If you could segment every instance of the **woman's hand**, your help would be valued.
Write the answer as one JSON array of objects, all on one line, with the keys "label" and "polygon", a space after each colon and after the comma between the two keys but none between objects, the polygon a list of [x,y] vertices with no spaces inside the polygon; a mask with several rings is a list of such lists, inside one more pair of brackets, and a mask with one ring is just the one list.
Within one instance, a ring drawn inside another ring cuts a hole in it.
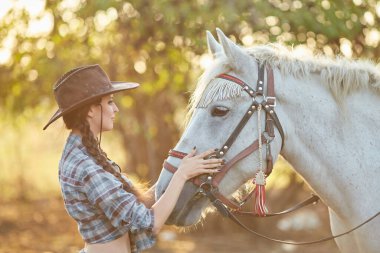
[{"label": "woman's hand", "polygon": [[176,174],[186,181],[196,176],[207,173],[216,173],[220,171],[217,167],[222,166],[224,159],[218,159],[214,158],[205,160],[204,158],[215,152],[215,151],[211,149],[199,154],[200,155],[196,155],[196,149],[194,148],[188,155],[183,158],[179,167],[175,174]]},{"label": "woman's hand", "polygon": [[221,159],[209,159],[205,160],[204,158],[215,152],[214,150],[209,150],[202,153],[197,156],[195,147],[188,155],[183,158],[181,163],[178,169],[174,174],[170,182],[162,196],[158,200],[152,207],[155,217],[154,222],[153,233],[157,234],[167,219],[174,208],[175,204],[177,201],[186,181],[196,176],[207,173],[215,173],[220,171],[217,167],[221,166],[225,160]]}]

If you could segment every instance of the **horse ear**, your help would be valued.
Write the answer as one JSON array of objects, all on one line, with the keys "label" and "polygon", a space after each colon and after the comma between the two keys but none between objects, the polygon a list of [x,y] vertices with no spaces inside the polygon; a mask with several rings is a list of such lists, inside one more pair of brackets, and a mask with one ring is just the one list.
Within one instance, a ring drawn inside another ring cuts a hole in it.
[{"label": "horse ear", "polygon": [[213,55],[214,59],[215,59],[220,56],[223,52],[222,46],[218,43],[211,33],[212,32],[206,31],[207,41],[208,48],[209,52]]},{"label": "horse ear", "polygon": [[218,27],[217,30],[217,34],[220,42],[223,48],[223,50],[225,54],[229,60],[229,62],[232,68],[238,71],[242,64],[241,64],[243,59],[247,59],[249,57],[248,56],[241,48],[228,38],[226,36]]}]

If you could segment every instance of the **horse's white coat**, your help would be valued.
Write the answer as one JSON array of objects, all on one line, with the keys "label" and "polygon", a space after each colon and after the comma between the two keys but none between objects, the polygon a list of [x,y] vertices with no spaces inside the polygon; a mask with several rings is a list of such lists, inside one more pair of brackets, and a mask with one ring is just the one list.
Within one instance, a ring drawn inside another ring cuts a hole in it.
[{"label": "horse's white coat", "polygon": [[[205,102],[205,97],[212,87],[208,86],[215,75],[225,72],[244,80],[255,88],[257,77],[255,57],[274,66],[277,103],[276,111],[285,132],[285,147],[280,151],[281,141],[278,131],[271,151],[275,158],[280,153],[308,183],[329,208],[332,233],[337,234],[346,231],[362,222],[380,210],[380,133],[380,95],[379,88],[380,78],[374,66],[367,63],[362,66],[355,62],[324,60],[323,64],[291,59],[291,54],[284,56],[266,50],[264,46],[263,50],[253,49],[248,52],[240,48],[227,38],[222,32],[218,30],[220,46],[208,32],[208,43],[210,51],[219,62],[205,72],[198,85],[192,99],[191,119],[175,149],[188,152],[195,144],[200,151],[221,146],[240,119],[250,103],[248,96],[227,90],[226,94],[216,94]],[[336,240],[338,246],[343,253],[374,253],[380,250],[380,217],[377,218],[355,232]],[[180,225],[190,225],[197,222],[202,210],[209,204],[207,200],[191,201],[196,190],[190,182],[185,188],[168,222]],[[234,166],[221,183],[220,191],[225,194],[231,194],[244,182],[253,176],[258,167],[258,152],[254,153]],[[257,118],[253,117],[243,130],[226,157],[227,161],[257,138]],[[159,198],[171,178],[171,174],[163,169],[158,182],[156,193]],[[224,117],[211,117],[210,112],[216,106],[225,106],[231,111]],[[179,160],[169,157],[169,162],[175,165],[179,164]],[[202,102],[203,106],[195,107]]]}]

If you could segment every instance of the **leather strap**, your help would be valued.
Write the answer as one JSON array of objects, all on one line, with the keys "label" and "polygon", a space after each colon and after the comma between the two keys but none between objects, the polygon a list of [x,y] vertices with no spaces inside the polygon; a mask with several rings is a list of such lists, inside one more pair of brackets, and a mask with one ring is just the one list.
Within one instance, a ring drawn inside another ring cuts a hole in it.
[{"label": "leather strap", "polygon": [[[266,144],[266,160],[267,164],[266,173],[268,175],[272,172],[273,166],[273,158],[271,154],[271,148],[270,143],[275,136],[274,131],[274,126],[275,124],[280,133],[282,138],[282,147],[284,144],[284,132],[276,114],[274,110],[276,103],[274,88],[274,79],[273,70],[270,66],[260,65],[258,62],[258,72],[257,91],[254,90],[242,80],[233,76],[226,74],[221,74],[216,77],[225,79],[235,83],[240,86],[249,96],[253,98],[251,104],[240,121],[224,144],[210,157],[215,157],[219,158],[223,157],[230,148],[240,133],[260,104],[261,104],[265,111],[265,132],[261,134],[262,144]],[[229,170],[239,161],[255,151],[259,148],[259,139],[256,139],[252,144],[240,152],[223,166],[221,167],[221,171],[213,176],[209,183],[218,201],[229,207],[233,210],[240,210],[241,206],[242,205],[230,200],[218,192],[218,187],[221,181]],[[168,155],[182,159],[188,154],[174,150],[170,150]],[[163,167],[173,173],[178,169],[165,160],[163,166]],[[201,188],[206,183],[201,181],[201,177],[191,179],[193,183]],[[263,96],[264,90],[264,81],[265,69],[267,73],[267,97]],[[244,199],[247,199],[253,194],[251,193]]]},{"label": "leather strap", "polygon": [[242,215],[243,216],[262,217],[270,217],[287,214],[295,211],[311,204],[315,204],[321,199],[316,195],[312,194],[312,196],[305,200],[293,206],[292,207],[282,211],[273,213],[269,213],[264,216],[260,216],[255,213],[251,212],[247,212],[238,210],[237,211],[233,211],[234,214]]},{"label": "leather strap", "polygon": [[230,210],[223,205],[221,201],[216,198],[213,194],[211,190],[205,193],[212,203],[222,215],[229,218],[234,222],[247,231],[257,236],[268,240],[273,242],[285,244],[296,245],[307,245],[325,242],[348,234],[361,227],[375,218],[380,215],[380,212],[378,212],[363,222],[349,230],[345,232],[339,234],[326,237],[318,240],[298,242],[282,240],[273,238],[270,237],[257,232],[249,228],[240,221]]},{"label": "leather strap", "polygon": [[259,67],[258,76],[257,84],[256,89],[257,96],[258,95],[262,95],[264,91],[264,79],[265,65],[258,62],[257,63]]},{"label": "leather strap", "polygon": [[[214,176],[212,182],[213,187],[218,187],[218,186],[220,182],[224,177],[226,173],[230,170],[235,163],[246,157],[250,154],[257,150],[259,147],[259,141],[257,138],[253,143],[230,160],[224,165],[222,166],[221,171]],[[267,142],[267,141],[264,135],[262,135],[262,142],[263,144]]]},{"label": "leather strap", "polygon": [[[274,82],[274,78],[273,69],[269,66],[268,65],[266,69],[267,73],[267,97],[274,98],[275,98]],[[267,101],[267,103],[272,103],[272,105],[273,105],[275,101],[272,98],[271,100],[273,101]]]},{"label": "leather strap", "polygon": [[230,148],[236,139],[239,135],[241,131],[244,127],[253,114],[257,107],[258,103],[254,101],[249,108],[245,113],[243,117],[233,131],[225,143],[223,144],[221,150],[220,148],[216,154],[216,155],[218,158],[224,156],[225,154]]}]

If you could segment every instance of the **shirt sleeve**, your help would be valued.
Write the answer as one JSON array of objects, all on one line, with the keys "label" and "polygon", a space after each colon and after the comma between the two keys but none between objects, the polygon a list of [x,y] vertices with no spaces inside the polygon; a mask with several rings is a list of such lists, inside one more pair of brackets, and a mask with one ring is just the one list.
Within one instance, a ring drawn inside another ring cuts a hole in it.
[{"label": "shirt sleeve", "polygon": [[124,190],[120,181],[110,173],[101,168],[98,168],[88,173],[84,178],[84,190],[90,203],[100,208],[108,219],[109,219],[112,225],[117,228],[125,225],[130,231],[147,230],[152,231],[154,223],[154,214],[152,209],[149,209],[143,204],[138,201],[135,195]]}]

